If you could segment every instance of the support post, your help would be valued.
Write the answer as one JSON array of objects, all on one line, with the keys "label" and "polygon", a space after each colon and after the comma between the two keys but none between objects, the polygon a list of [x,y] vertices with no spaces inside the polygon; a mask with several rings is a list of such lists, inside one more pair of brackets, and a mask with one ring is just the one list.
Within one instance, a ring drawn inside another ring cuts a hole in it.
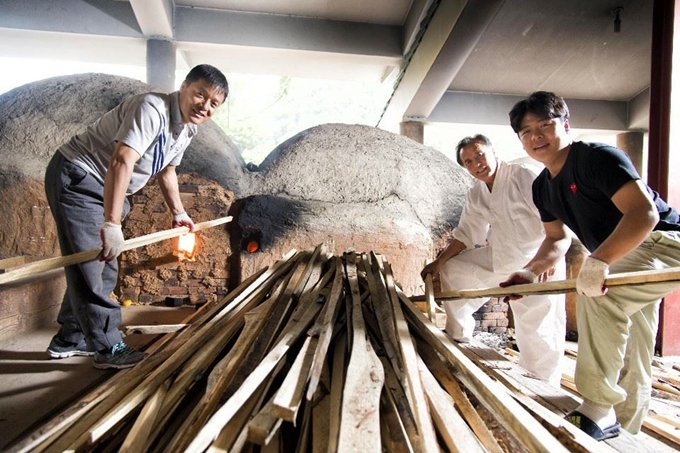
[{"label": "support post", "polygon": [[[679,200],[669,197],[670,192],[677,192],[677,188],[669,190],[669,185],[677,187],[678,183],[674,180],[669,182],[669,163],[671,132],[672,95],[672,63],[674,52],[674,24],[680,0],[655,0],[653,10],[651,77],[650,96],[650,116],[648,174],[648,184],[677,209]],[[660,310],[657,338],[657,350],[663,356],[680,355],[680,332],[676,327],[680,321],[680,291],[674,291],[663,299]]]},{"label": "support post", "polygon": [[617,134],[616,139],[616,146],[627,153],[640,176],[644,179],[644,160],[643,151],[644,133],[642,132],[632,131],[634,132],[625,132]]},{"label": "support post", "polygon": [[400,122],[400,135],[405,136],[421,144],[425,143],[424,142],[424,122],[421,120],[409,120]]},{"label": "support post", "polygon": [[147,83],[168,93],[176,90],[175,83],[176,57],[176,46],[174,42],[160,39],[147,39],[146,63],[147,67]]}]

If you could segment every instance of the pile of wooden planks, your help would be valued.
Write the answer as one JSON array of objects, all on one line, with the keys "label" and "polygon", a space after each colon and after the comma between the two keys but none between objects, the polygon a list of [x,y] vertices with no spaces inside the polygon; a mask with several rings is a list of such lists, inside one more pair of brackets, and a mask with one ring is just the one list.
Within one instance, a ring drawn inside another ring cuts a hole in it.
[{"label": "pile of wooden planks", "polygon": [[14,446],[9,451],[91,451],[218,452],[225,451],[400,452],[516,452],[602,451],[602,446],[558,416],[536,405],[520,404],[504,385],[488,376],[437,328],[395,284],[390,265],[381,255],[348,252],[341,256],[329,255],[321,246],[309,251],[291,251],[278,262],[252,276],[220,301],[202,307],[185,327],[165,335],[148,350],[148,357],[134,368],[121,371]]}]

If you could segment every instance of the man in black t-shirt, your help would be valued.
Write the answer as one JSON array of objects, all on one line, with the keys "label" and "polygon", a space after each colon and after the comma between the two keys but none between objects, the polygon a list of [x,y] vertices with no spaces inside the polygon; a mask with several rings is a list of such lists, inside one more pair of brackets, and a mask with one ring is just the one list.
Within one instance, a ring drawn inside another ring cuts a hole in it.
[{"label": "man in black t-shirt", "polygon": [[[669,206],[641,180],[626,154],[616,147],[594,143],[572,142],[568,107],[562,98],[550,92],[536,92],[515,105],[510,113],[510,122],[528,155],[546,166],[533,183],[533,197],[544,224],[546,237],[538,252],[524,267],[538,275],[562,259],[571,242],[569,228],[573,231],[590,252],[577,278],[577,319],[579,334],[579,347],[575,378],[577,387],[584,400],[577,410],[567,415],[567,420],[600,441],[618,435],[621,427],[634,434],[639,431],[649,405],[652,378],[651,365],[658,322],[658,310],[661,298],[679,286],[678,282],[604,288],[604,281],[609,274],[659,269],[680,266],[680,222],[677,211]],[[522,283],[523,270],[515,273],[500,286]]]}]

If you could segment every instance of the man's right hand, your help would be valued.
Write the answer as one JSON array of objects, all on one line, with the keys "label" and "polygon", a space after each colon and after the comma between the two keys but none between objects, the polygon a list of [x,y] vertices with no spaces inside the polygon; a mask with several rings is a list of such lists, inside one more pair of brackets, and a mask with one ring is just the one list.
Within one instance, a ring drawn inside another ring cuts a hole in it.
[{"label": "man's right hand", "polygon": [[433,279],[436,279],[440,272],[442,264],[439,260],[434,260],[434,261],[426,265],[421,272],[421,278],[425,281],[427,274],[431,274]]},{"label": "man's right hand", "polygon": [[121,225],[110,222],[105,222],[100,229],[100,234],[102,241],[102,252],[100,256],[100,261],[110,261],[118,257],[122,251],[124,243],[124,238]]}]

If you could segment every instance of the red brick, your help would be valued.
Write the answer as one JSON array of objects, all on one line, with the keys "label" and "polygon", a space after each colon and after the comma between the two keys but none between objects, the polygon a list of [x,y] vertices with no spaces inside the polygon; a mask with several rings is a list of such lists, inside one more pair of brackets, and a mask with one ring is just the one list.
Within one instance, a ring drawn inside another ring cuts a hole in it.
[{"label": "red brick", "polygon": [[187,288],[183,286],[167,286],[169,287],[164,287],[162,290],[163,293],[169,295],[187,295],[189,292]]}]

